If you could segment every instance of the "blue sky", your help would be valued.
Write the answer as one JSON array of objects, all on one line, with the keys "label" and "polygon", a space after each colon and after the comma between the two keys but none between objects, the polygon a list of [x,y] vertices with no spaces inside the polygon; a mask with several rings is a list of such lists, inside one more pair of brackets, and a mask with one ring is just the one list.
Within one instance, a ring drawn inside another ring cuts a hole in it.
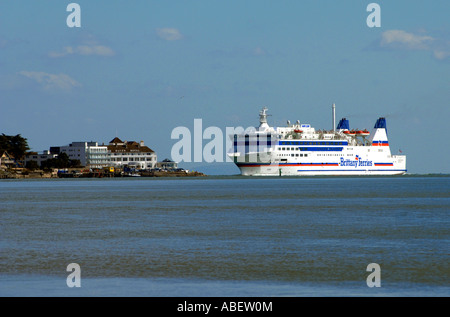
[{"label": "blue sky", "polygon": [[[41,152],[51,146],[68,144],[74,141],[95,141],[107,143],[117,135],[124,140],[142,140],[157,152],[159,159],[170,157],[171,149],[177,140],[171,140],[171,131],[178,126],[193,128],[194,118],[202,118],[204,127],[246,127],[258,124],[258,112],[262,106],[267,106],[271,115],[269,123],[278,126],[289,120],[310,123],[318,129],[331,128],[331,104],[336,103],[337,118],[348,117],[351,128],[372,128],[378,116],[386,116],[391,149],[396,154],[399,148],[407,157],[407,168],[410,173],[449,173],[450,143],[446,133],[450,112],[450,1],[374,1],[381,6],[381,28],[369,28],[366,23],[368,1],[268,1],[256,0],[138,1],[63,1],[59,0],[21,1],[4,0],[0,2],[0,133],[19,134],[26,137],[32,150]],[[214,174],[239,172],[232,163],[209,164],[188,163],[180,165]],[[81,28],[68,28],[66,6],[73,2],[81,6]]]}]

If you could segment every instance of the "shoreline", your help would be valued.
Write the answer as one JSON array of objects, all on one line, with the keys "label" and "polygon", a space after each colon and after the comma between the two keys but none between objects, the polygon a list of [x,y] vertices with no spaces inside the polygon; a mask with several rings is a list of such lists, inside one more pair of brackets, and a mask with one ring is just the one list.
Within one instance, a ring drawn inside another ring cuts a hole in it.
[{"label": "shoreline", "polygon": [[0,171],[0,179],[47,179],[70,178],[119,178],[142,177],[206,177],[207,175],[203,173],[195,171],[147,171],[135,172],[131,174],[120,172],[111,172],[99,170],[100,171],[79,171],[79,169],[70,169],[66,172],[59,172],[56,170],[50,171],[36,170],[32,171],[30,170],[17,168],[10,170]]}]

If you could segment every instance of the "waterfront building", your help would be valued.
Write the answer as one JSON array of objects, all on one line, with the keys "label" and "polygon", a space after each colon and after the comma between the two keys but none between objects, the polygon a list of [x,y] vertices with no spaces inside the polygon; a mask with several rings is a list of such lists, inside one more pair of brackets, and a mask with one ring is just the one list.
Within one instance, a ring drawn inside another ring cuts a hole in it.
[{"label": "waterfront building", "polygon": [[162,161],[163,162],[158,162],[156,166],[158,168],[160,168],[164,170],[174,170],[178,169],[178,164],[175,162],[167,158]]},{"label": "waterfront building", "polygon": [[17,164],[13,156],[9,154],[6,150],[0,150],[0,167],[4,168],[17,167]]},{"label": "waterfront building", "polygon": [[110,141],[107,147],[110,155],[111,165],[118,167],[126,167],[124,166],[133,167],[139,169],[151,169],[155,168],[157,161],[157,156],[155,151],[154,151],[144,144],[144,141],[137,142],[133,141],[123,141],[116,136],[114,139]]},{"label": "waterfront building", "polygon": [[45,150],[42,154],[40,154],[36,152],[30,152],[26,153],[25,158],[25,167],[29,161],[36,161],[38,166],[41,166],[41,163],[49,159],[53,159],[57,157],[59,155],[55,153],[51,153],[49,150]]},{"label": "waterfront building", "polygon": [[82,166],[93,168],[100,168],[107,167],[111,165],[110,155],[108,151],[108,146],[100,145],[96,142],[90,141],[92,142],[73,142],[69,145],[57,147],[50,147],[50,153],[59,154],[66,153],[71,160],[79,160]]}]

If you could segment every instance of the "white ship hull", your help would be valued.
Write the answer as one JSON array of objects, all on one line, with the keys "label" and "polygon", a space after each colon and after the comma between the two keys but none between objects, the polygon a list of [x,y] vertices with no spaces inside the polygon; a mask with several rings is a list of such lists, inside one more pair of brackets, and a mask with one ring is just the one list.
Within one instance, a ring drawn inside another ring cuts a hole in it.
[{"label": "white ship hull", "polygon": [[239,168],[241,172],[241,175],[248,176],[316,176],[320,175],[327,176],[344,176],[379,175],[402,175],[406,173],[406,169],[402,168],[378,169],[331,169],[325,166],[313,166],[309,168],[299,167],[301,166],[283,165],[275,165],[253,166],[246,166],[240,165]]},{"label": "white ship hull", "polygon": [[235,162],[241,172],[241,175],[248,176],[310,176],[321,175],[328,176],[359,175],[401,175],[406,173],[406,156],[402,155],[396,155],[384,159],[381,157],[375,162],[368,160],[345,160],[342,156],[333,161],[323,162],[314,162],[305,159],[296,161],[286,162],[261,163]]}]

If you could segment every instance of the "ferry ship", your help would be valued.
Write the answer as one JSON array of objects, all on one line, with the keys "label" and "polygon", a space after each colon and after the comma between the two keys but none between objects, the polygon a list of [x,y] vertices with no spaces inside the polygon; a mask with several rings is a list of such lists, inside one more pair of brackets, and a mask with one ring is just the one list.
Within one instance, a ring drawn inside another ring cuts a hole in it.
[{"label": "ferry ship", "polygon": [[228,155],[238,167],[242,175],[251,176],[265,176],[340,175],[401,175],[406,173],[406,155],[391,155],[387,132],[386,121],[384,117],[378,118],[372,131],[364,130],[350,130],[349,120],[343,117],[336,126],[335,111],[335,104],[332,104],[332,118],[333,126],[332,130],[317,130],[309,124],[297,122],[293,125],[288,121],[285,127],[272,127],[268,125],[267,119],[268,115],[266,106],[259,113],[260,124],[258,128],[248,129],[242,133],[238,133],[231,135],[233,147]]}]

